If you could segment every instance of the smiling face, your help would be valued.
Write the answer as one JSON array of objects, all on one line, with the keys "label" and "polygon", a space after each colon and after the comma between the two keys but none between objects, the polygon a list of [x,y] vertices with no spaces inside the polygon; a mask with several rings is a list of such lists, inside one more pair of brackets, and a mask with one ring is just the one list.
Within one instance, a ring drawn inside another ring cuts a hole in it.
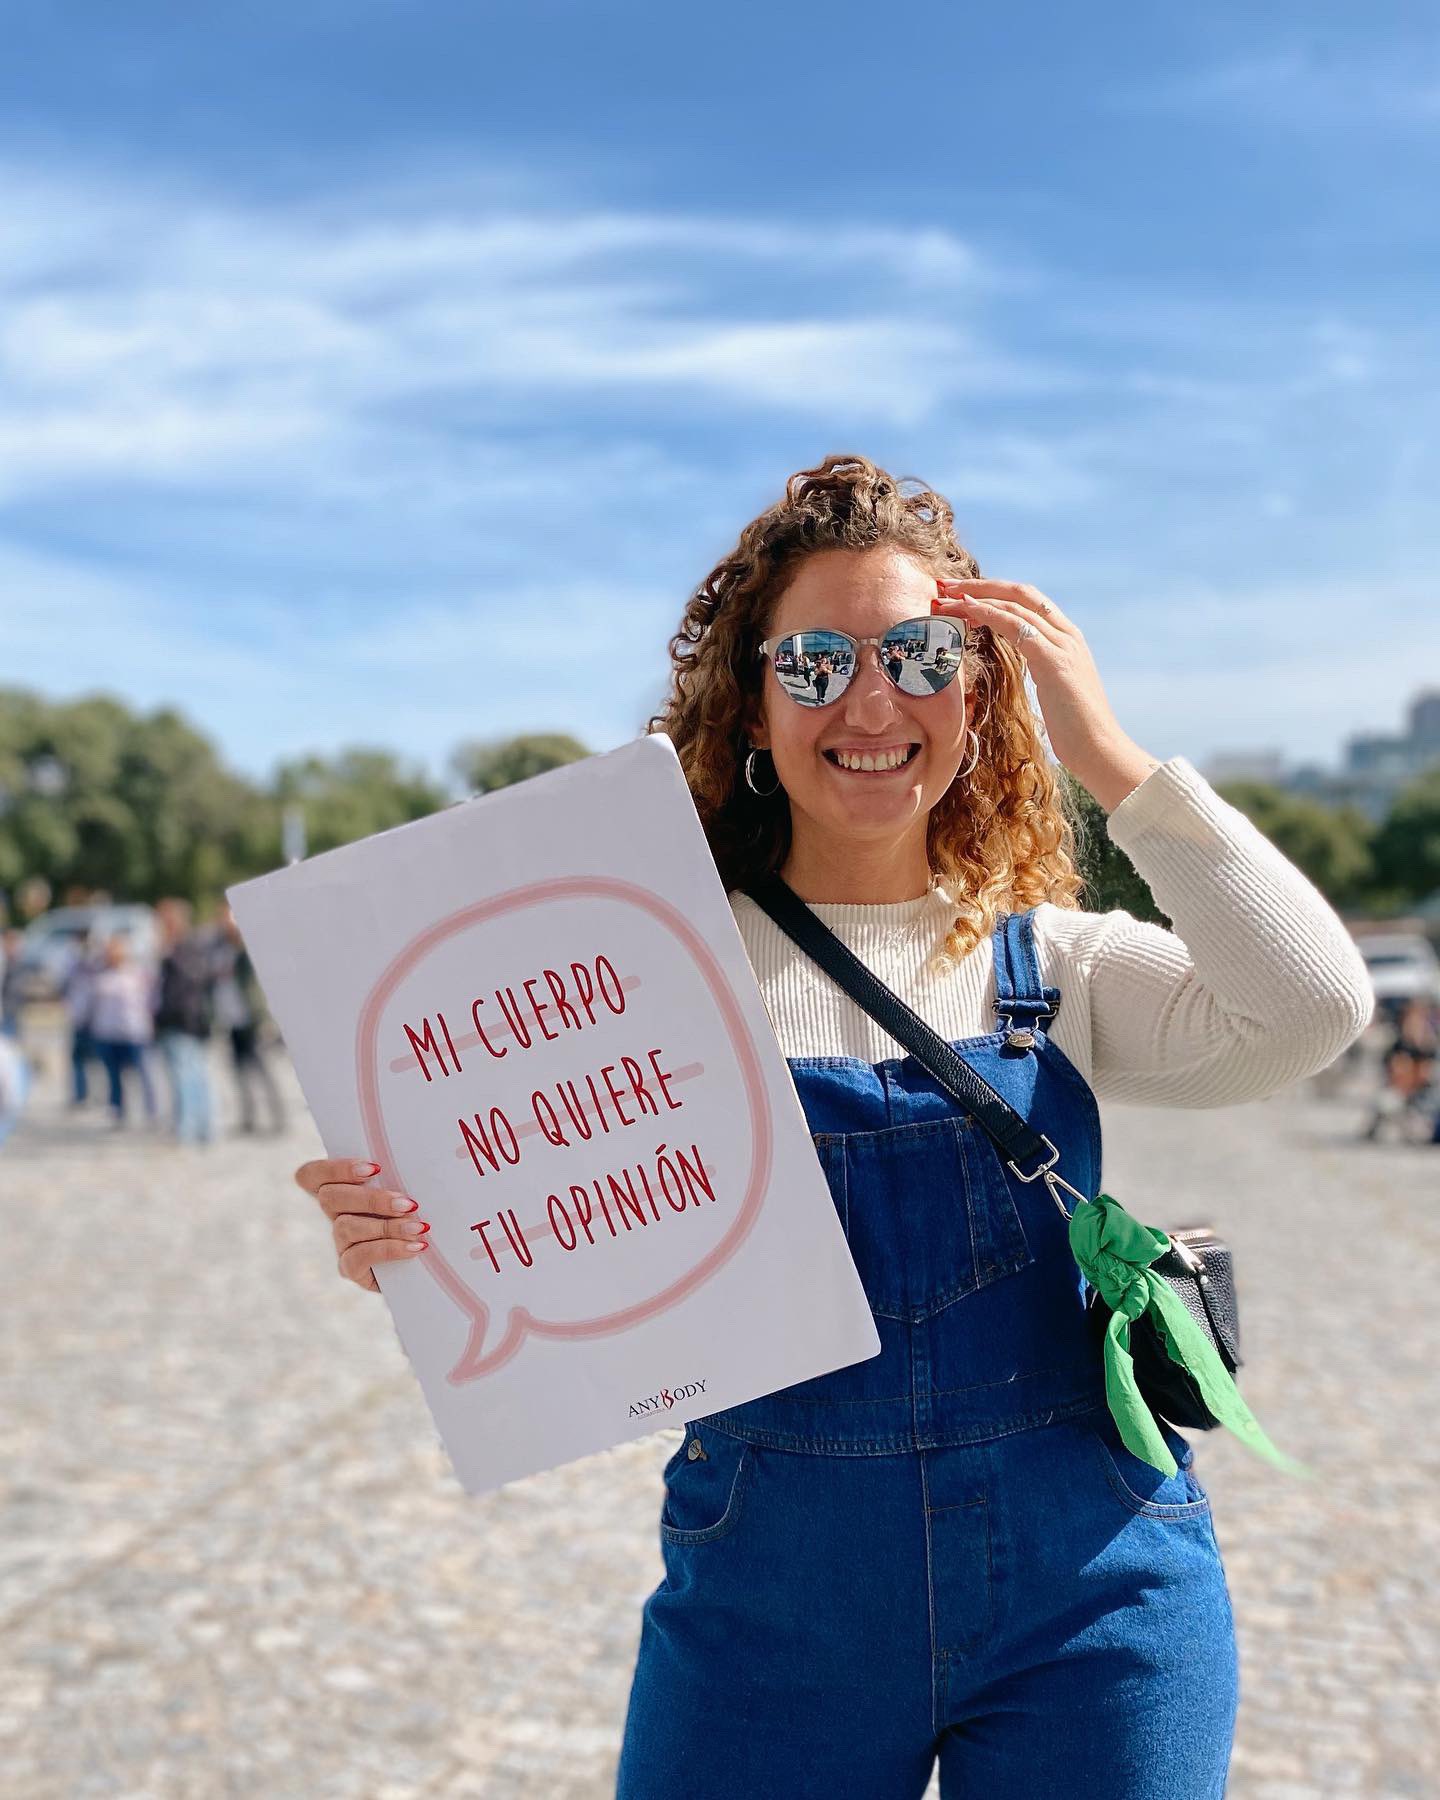
[{"label": "smiling face", "polygon": [[[968,704],[962,675],[934,694],[913,695],[900,691],[875,662],[875,646],[862,646],[852,678],[840,698],[825,706],[798,705],[783,689],[770,659],[765,659],[762,722],[751,741],[770,750],[790,806],[792,830],[791,868],[833,868],[857,853],[873,869],[891,860],[913,869],[923,865],[926,819],[966,759]],[[767,640],[789,632],[831,627],[857,638],[879,636],[897,622],[929,618],[936,580],[916,558],[891,546],[859,551],[818,551],[800,565],[766,625]],[[845,767],[869,758],[872,767]]]}]

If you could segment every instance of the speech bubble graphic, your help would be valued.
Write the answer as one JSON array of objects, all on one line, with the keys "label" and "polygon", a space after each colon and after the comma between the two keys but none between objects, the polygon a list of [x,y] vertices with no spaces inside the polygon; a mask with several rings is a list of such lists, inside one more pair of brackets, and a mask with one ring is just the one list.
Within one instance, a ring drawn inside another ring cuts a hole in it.
[{"label": "speech bubble graphic", "polygon": [[[407,1061],[383,1055],[380,1032],[387,1006],[424,961],[460,935],[523,910],[563,901],[605,899],[633,909],[664,927],[702,981],[722,1025],[749,1116],[750,1160],[742,1196],[732,1222],[694,1263],[656,1291],[608,1312],[576,1319],[543,1318],[524,1304],[510,1303],[498,1342],[486,1349],[493,1309],[436,1241],[417,1259],[467,1322],[467,1341],[446,1380],[457,1386],[498,1370],[518,1353],[528,1335],[573,1341],[616,1333],[665,1312],[702,1286],[736,1254],[758,1220],[769,1180],[773,1151],[773,1124],[758,1052],[738,1001],[712,951],[681,912],[650,890],[618,878],[577,876],[545,880],[517,887],[449,914],[412,939],[385,968],[363,1002],[356,1029],[355,1050],[357,1083],[366,1145],[386,1184],[409,1191],[387,1128],[380,1083]],[[680,1072],[692,1076],[693,1064]]]}]

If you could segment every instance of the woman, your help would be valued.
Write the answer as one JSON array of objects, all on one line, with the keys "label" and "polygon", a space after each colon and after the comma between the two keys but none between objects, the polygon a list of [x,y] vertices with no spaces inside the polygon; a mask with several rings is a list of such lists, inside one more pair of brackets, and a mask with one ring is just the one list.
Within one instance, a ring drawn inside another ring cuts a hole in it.
[{"label": "woman", "polygon": [[[797,476],[699,588],[673,641],[671,698],[654,721],[675,743],[808,1120],[881,1335],[881,1355],[689,1425],[666,1469],[661,1534],[667,1576],[646,1603],[618,1780],[621,1800],[680,1795],[889,1800],[922,1795],[938,1754],[944,1795],[1084,1794],[1090,1800],[1216,1795],[1224,1784],[1236,1699],[1233,1621],[1208,1505],[1179,1434],[1167,1433],[1181,1468],[1167,1478],[1125,1451],[1110,1422],[1063,1221],[1041,1184],[1012,1175],[952,1099],[738,890],[750,876],[775,869],[835,932],[1061,1149],[1065,1179],[1089,1195],[1100,1188],[1099,1096],[1130,1102],[1211,1107],[1260,1097],[1324,1066],[1360,1032],[1371,1009],[1366,968],[1325,898],[1180,756],[1161,763],[1127,735],[1111,710],[1081,631],[1034,587],[980,578],[941,495],[905,491],[865,457],[835,457]],[[1109,827],[1178,929],[1079,909],[1071,821],[1025,694],[1029,667],[1054,755],[1110,813]],[[384,1217],[388,1197],[356,1185],[370,1165],[326,1162],[296,1172],[333,1220],[342,1273],[369,1287],[375,1262],[414,1253],[424,1222]],[[846,633],[857,652],[820,701],[782,686],[774,667],[798,631]],[[907,693],[885,670],[885,633],[921,637],[932,617],[953,621],[957,653],[932,692]],[[1164,1185],[1135,1208],[1164,1218]]]},{"label": "woman", "polygon": [[153,1124],[158,1112],[148,1058],[149,1048],[153,1040],[154,972],[133,959],[127,939],[116,933],[103,944],[101,964],[93,978],[90,1007],[90,1030],[96,1052],[107,1078],[111,1124],[118,1129],[125,1124],[125,1074],[133,1070],[139,1080],[146,1119]]}]

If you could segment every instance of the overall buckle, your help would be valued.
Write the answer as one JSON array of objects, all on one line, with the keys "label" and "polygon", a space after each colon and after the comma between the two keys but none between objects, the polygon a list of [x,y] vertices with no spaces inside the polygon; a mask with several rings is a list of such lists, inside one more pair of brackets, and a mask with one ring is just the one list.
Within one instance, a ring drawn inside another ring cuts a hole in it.
[{"label": "overall buckle", "polygon": [[[1053,1006],[1045,1010],[1025,1014],[1025,1023],[1016,1026],[1014,1011],[1007,1009],[998,1013],[998,1018],[1005,1033],[1005,1048],[1020,1048],[1028,1050],[1034,1047],[1036,1040],[1036,1029],[1057,1017],[1058,1008]],[[1010,1007],[1017,1007],[1022,1003],[1011,1001]]]}]

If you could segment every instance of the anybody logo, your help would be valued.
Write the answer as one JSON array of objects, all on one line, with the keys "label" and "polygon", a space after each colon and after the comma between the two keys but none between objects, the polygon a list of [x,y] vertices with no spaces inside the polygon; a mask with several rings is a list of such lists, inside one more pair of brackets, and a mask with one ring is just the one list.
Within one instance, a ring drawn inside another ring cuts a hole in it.
[{"label": "anybody logo", "polygon": [[628,1414],[632,1418],[670,1410],[677,1404],[704,1394],[706,1389],[706,1382],[701,1380],[688,1382],[672,1388],[663,1388],[656,1394],[639,1399],[631,1403]]}]

